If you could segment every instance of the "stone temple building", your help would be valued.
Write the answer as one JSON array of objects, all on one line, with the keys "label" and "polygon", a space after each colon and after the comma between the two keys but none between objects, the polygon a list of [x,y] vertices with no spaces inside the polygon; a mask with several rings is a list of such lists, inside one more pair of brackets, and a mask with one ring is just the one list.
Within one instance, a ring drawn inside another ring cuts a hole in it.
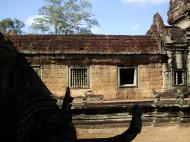
[{"label": "stone temple building", "polygon": [[[63,97],[68,86],[71,90],[71,95],[74,99],[74,102],[80,105],[88,101],[97,104],[101,103],[124,102],[128,101],[133,102],[140,101],[145,102],[154,100],[156,92],[164,97],[175,97],[176,90],[181,90],[186,97],[188,98],[190,82],[190,0],[170,0],[170,7],[168,13],[168,21],[169,25],[165,25],[161,17],[158,13],[154,15],[153,22],[150,28],[145,35],[138,36],[118,35],[12,35],[0,37],[0,74],[1,78],[0,87],[0,103],[3,116],[2,120],[11,119],[12,114],[22,114],[23,121],[16,122],[20,124],[18,132],[23,135],[23,126],[25,129],[24,134],[31,127],[34,122],[27,114],[33,114],[39,106],[42,107],[44,103],[50,100],[56,105],[59,104],[59,99]],[[9,129],[6,124],[0,132],[7,135]],[[41,105],[33,105],[42,102]],[[25,128],[26,121],[28,126]]]},{"label": "stone temple building", "polygon": [[[36,35],[10,36],[9,38],[13,45],[20,54],[24,56],[28,65],[20,64],[17,67],[16,72],[22,72],[23,80],[28,80],[23,84],[25,89],[37,92],[43,94],[43,89],[39,82],[39,78],[49,90],[53,96],[63,96],[67,86],[71,88],[71,93],[73,97],[84,96],[87,94],[92,94],[102,96],[103,100],[130,99],[143,99],[155,97],[152,94],[153,90],[163,93],[164,92],[169,92],[178,87],[187,87],[190,85],[189,44],[189,36],[190,16],[189,11],[190,9],[188,0],[172,0],[170,3],[170,8],[168,14],[168,18],[169,26],[164,25],[162,18],[157,13],[154,17],[153,23],[146,35],[139,36],[111,35]],[[32,67],[38,76],[35,77],[28,71],[28,67]]]}]

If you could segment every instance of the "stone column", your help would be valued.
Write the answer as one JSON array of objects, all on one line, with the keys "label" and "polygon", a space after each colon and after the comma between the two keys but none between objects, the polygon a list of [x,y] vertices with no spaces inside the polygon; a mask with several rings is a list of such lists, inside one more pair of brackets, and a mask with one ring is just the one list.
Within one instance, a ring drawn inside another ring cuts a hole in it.
[{"label": "stone column", "polygon": [[190,84],[190,31],[186,31],[186,38],[187,40],[189,45],[188,46],[187,60],[186,62],[187,66],[186,64],[187,70],[187,86],[189,86]]},{"label": "stone column", "polygon": [[176,51],[176,68],[179,69],[183,69],[183,58],[182,51]]},{"label": "stone column", "polygon": [[163,65],[163,91],[168,91],[170,88],[170,71],[168,69],[168,65],[169,64],[165,63]]},{"label": "stone column", "polygon": [[188,47],[189,51],[187,55],[187,84],[189,87],[190,83],[190,46]]}]

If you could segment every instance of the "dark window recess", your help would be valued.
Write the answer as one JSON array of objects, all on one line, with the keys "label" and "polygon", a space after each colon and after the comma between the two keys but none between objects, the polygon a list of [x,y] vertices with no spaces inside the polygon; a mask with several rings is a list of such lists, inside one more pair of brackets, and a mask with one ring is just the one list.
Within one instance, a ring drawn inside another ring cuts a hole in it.
[{"label": "dark window recess", "polygon": [[174,85],[186,85],[186,72],[184,71],[174,71]]},{"label": "dark window recess", "polygon": [[136,86],[136,68],[119,68],[119,86],[122,87],[132,86]]}]

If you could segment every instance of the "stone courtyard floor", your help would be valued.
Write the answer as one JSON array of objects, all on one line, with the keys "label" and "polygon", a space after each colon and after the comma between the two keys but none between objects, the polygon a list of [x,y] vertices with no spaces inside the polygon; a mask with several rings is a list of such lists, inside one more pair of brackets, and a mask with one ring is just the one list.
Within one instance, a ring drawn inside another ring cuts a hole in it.
[{"label": "stone courtyard floor", "polygon": [[[174,125],[169,125],[167,126],[163,126],[155,127],[149,126],[143,127],[141,133],[132,141],[135,142],[189,142],[190,140],[190,127],[184,126],[178,127],[180,126]],[[112,128],[93,128],[87,129],[81,128],[77,128],[77,132],[78,138],[93,138],[98,137],[96,138],[106,137],[110,137],[122,133],[127,128],[121,127],[114,127]]]}]

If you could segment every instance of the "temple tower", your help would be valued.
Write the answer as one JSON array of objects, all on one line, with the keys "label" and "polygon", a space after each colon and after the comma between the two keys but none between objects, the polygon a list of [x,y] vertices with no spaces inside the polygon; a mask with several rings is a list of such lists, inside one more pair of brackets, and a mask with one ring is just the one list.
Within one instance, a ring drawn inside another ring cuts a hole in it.
[{"label": "temple tower", "polygon": [[167,58],[167,63],[164,63],[163,68],[163,90],[167,92],[174,90],[178,88],[190,88],[190,41],[190,0],[170,0],[170,7],[168,13],[168,20],[169,26],[165,25],[161,17],[158,13],[154,15],[153,23],[150,29],[146,34],[154,36],[157,40],[160,46],[161,50],[163,54],[166,54]]},{"label": "temple tower", "polygon": [[[187,87],[188,86],[190,85],[190,48],[189,44],[190,45],[189,41],[190,37],[190,0],[170,0],[170,7],[168,13],[168,23],[173,26],[179,27],[183,31],[184,35],[184,40],[179,42],[176,42],[175,40],[175,44],[171,45],[173,50],[175,46],[176,45],[180,46],[184,45],[184,47],[179,50],[179,49],[180,48],[176,48],[174,49],[178,49],[175,53],[176,63],[176,68],[177,70],[184,69],[182,70],[186,72],[185,78]],[[179,63],[182,63],[179,61],[183,61],[183,65]],[[185,47],[187,47],[186,50],[185,49],[184,51]],[[181,50],[182,49],[184,50]]]},{"label": "temple tower", "polygon": [[190,27],[190,1],[188,0],[170,0],[170,7],[168,13],[168,23],[171,25],[179,27],[182,29],[186,29]]}]

